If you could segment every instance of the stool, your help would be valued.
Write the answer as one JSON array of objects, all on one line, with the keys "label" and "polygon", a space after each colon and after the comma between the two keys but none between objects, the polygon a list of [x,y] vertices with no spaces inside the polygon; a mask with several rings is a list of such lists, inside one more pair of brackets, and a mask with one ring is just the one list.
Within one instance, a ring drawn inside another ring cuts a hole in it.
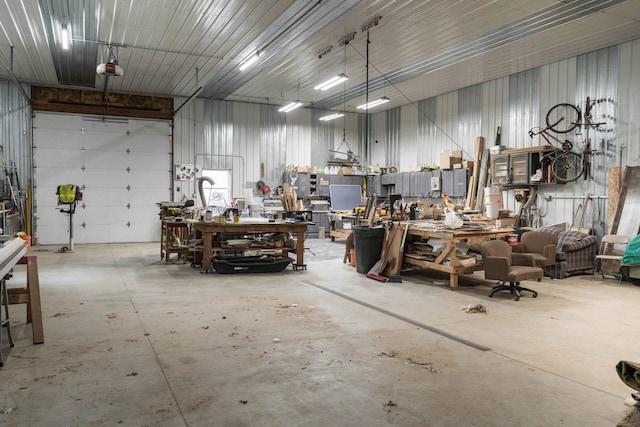
[{"label": "stool", "polygon": [[13,288],[8,290],[8,297],[9,304],[27,304],[27,323],[32,323],[33,344],[40,344],[44,342],[43,323],[42,319],[39,281],[37,265],[37,257],[29,255],[21,258],[16,264],[27,264],[27,269],[26,288]]},{"label": "stool", "polygon": [[[8,334],[9,341],[11,347],[14,347],[14,342],[11,333],[11,327],[10,323],[8,307],[9,303],[6,282],[6,275],[0,282],[0,298],[1,302],[0,311],[0,326],[1,324],[0,333],[0,367],[4,366],[3,365],[2,348],[2,333],[1,329],[6,327]],[[2,319],[2,305],[4,308],[5,317],[6,318]]]}]

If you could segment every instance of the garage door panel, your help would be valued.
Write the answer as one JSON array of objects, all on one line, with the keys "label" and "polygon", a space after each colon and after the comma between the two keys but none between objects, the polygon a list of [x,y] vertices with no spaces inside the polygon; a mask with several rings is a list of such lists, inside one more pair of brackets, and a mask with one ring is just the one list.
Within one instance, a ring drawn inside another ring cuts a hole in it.
[{"label": "garage door panel", "polygon": [[34,165],[38,168],[41,168],[74,169],[80,170],[83,162],[84,153],[80,150],[74,149],[40,148],[36,148],[34,151],[34,155],[37,160]]},{"label": "garage door panel", "polygon": [[163,167],[168,170],[170,167],[170,156],[166,153],[133,152],[131,152],[127,157],[129,164],[137,166],[139,169],[144,170],[155,169],[158,167]]},{"label": "garage door panel", "polygon": [[81,185],[80,182],[86,178],[86,176],[81,170],[77,169],[74,170],[62,168],[36,168],[34,172],[34,177],[39,187],[48,186],[52,186],[56,189],[58,185],[75,183],[75,185]]},{"label": "garage door panel", "polygon": [[116,151],[87,150],[82,161],[84,166],[87,168],[97,168],[120,169],[125,169],[128,162],[127,159],[128,155],[124,152]]},{"label": "garage door panel", "polygon": [[159,223],[157,202],[170,199],[171,176],[169,134],[169,122],[130,119],[127,123],[94,122],[86,121],[80,116],[37,113],[34,119],[34,154],[36,163],[34,193],[36,204],[36,234],[40,243],[65,243],[68,239],[67,226],[68,216],[58,212],[56,189],[58,185],[70,183],[85,187],[83,200],[79,202],[74,218],[75,243],[145,242],[159,240]]}]

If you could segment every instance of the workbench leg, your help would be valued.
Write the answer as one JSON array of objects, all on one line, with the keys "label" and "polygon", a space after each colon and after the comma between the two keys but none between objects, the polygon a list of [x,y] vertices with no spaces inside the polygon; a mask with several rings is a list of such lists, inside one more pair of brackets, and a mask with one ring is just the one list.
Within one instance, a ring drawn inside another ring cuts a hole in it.
[{"label": "workbench leg", "polygon": [[296,251],[296,262],[293,266],[294,270],[302,269],[306,270],[306,264],[304,264],[304,238],[305,232],[296,232],[296,238],[297,242]]},{"label": "workbench leg", "polygon": [[450,276],[450,288],[453,290],[457,288],[458,286],[458,281],[459,275],[456,273],[451,273]]},{"label": "workbench leg", "polygon": [[203,232],[203,256],[202,265],[204,272],[209,272],[211,269],[211,260],[213,252],[213,237],[212,239],[213,234],[208,232]]}]

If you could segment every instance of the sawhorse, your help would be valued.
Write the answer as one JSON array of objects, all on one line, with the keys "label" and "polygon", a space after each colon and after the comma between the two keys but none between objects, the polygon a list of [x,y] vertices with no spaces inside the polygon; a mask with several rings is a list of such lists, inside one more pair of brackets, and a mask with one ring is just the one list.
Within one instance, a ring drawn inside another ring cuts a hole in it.
[{"label": "sawhorse", "polygon": [[32,327],[33,343],[38,344],[44,343],[44,337],[40,295],[39,280],[37,265],[37,256],[26,255],[22,257],[16,264],[26,264],[27,268],[26,281],[26,288],[14,288],[8,289],[8,298],[9,304],[27,304],[27,323],[31,323]]}]

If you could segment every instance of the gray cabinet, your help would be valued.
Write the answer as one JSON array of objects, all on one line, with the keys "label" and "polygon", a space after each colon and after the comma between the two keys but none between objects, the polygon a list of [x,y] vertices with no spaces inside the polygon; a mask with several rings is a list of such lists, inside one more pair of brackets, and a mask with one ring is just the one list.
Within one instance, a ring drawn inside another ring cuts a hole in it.
[{"label": "gray cabinet", "polygon": [[416,174],[415,196],[421,198],[429,196],[432,175],[431,171],[426,171],[424,172],[420,172]]},{"label": "gray cabinet", "polygon": [[402,183],[403,191],[398,193],[398,194],[402,194],[404,196],[410,196],[413,191],[411,185],[412,182],[411,177],[412,173],[402,173]]},{"label": "gray cabinet", "polygon": [[370,175],[366,177],[367,181],[367,196],[371,196],[373,195],[385,197],[387,194],[387,187],[382,185],[381,180],[381,175]]},{"label": "gray cabinet", "polygon": [[441,192],[446,194],[449,196],[453,196],[454,186],[454,170],[441,170]]},{"label": "gray cabinet", "polygon": [[453,186],[452,197],[466,197],[467,193],[468,177],[468,168],[463,168],[461,169],[453,169],[454,174],[453,179]]},{"label": "gray cabinet", "polygon": [[381,184],[384,185],[395,185],[396,183],[396,175],[398,174],[392,173],[387,173],[389,174],[385,174],[381,175]]},{"label": "gray cabinet", "polygon": [[430,172],[431,174],[428,197],[436,198],[441,196],[442,188],[442,170],[434,170]]},{"label": "gray cabinet", "polygon": [[330,178],[334,175],[319,174],[317,178],[317,195],[319,196],[330,197],[330,185],[331,183]]}]

